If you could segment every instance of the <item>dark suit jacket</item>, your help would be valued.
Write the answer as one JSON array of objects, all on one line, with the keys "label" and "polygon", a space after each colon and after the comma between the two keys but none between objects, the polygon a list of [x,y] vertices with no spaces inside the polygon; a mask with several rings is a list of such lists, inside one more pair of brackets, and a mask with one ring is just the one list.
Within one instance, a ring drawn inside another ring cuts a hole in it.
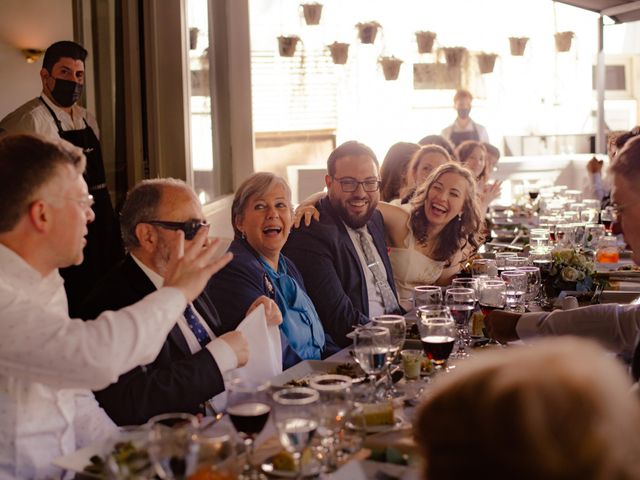
[{"label": "dark suit jacket", "polygon": [[[95,393],[95,398],[117,425],[143,424],[153,415],[174,412],[204,413],[203,403],[225,389],[221,373],[211,354],[206,348],[192,355],[179,326],[174,325],[157,358],[149,365],[138,367],[120,376],[117,382],[104,389]],[[131,257],[127,256],[121,263],[101,280],[87,298],[81,310],[81,318],[93,319],[105,310],[116,310],[131,305],[157,289]],[[225,333],[211,300],[203,293],[193,304],[217,337]]]},{"label": "dark suit jacket", "polygon": [[[234,330],[243,319],[247,310],[257,297],[264,295],[275,301],[275,293],[267,276],[266,270],[258,259],[257,254],[246,242],[240,239],[235,239],[230,245],[229,250],[234,256],[233,260],[223,269],[211,278],[205,290],[208,296],[213,302],[220,315],[222,325],[225,330]],[[300,358],[287,341],[285,336],[280,331],[283,350],[283,369],[286,369],[300,362]],[[304,283],[302,277],[292,262],[285,257],[288,272],[304,290]],[[326,343],[334,344],[328,338]]]},{"label": "dark suit jacket", "polygon": [[[346,347],[352,343],[346,336],[355,326],[369,322],[368,296],[364,271],[352,241],[342,221],[330,204],[328,197],[324,197],[315,205],[320,213],[320,221],[311,223],[309,227],[301,227],[292,231],[282,252],[294,262],[303,276],[308,293],[314,304],[326,331],[339,346]],[[369,231],[386,270],[389,286],[396,292],[386,245],[382,215],[376,209],[367,225]]]}]

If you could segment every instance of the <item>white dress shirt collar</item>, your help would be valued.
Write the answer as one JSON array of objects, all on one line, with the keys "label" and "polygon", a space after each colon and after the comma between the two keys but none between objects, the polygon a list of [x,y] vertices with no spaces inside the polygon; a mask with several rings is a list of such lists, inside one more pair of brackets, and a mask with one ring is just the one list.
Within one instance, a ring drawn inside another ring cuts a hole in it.
[{"label": "white dress shirt collar", "polygon": [[141,269],[147,276],[157,289],[161,289],[164,284],[164,278],[145,264],[133,254],[131,252],[130,254],[132,258]]}]

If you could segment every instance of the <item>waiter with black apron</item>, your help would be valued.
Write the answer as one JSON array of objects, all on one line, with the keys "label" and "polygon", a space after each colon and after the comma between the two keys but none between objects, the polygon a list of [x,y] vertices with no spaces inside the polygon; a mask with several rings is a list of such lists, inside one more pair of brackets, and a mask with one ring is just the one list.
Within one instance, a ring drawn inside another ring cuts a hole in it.
[{"label": "waiter with black apron", "polygon": [[457,117],[453,124],[444,129],[441,134],[451,142],[456,147],[465,141],[470,140],[486,143],[490,143],[486,129],[481,125],[474,122],[470,117],[471,103],[473,98],[470,92],[466,90],[458,90],[454,96],[454,107],[457,113]]},{"label": "waiter with black apron", "polygon": [[82,92],[84,81],[84,62],[88,52],[76,42],[60,41],[50,46],[45,53],[40,74],[43,86],[42,94],[19,108],[0,122],[0,127],[8,131],[36,133],[51,139],[61,138],[83,149],[88,162],[84,177],[94,201],[95,221],[88,225],[87,243],[82,264],[59,270],[65,281],[70,314],[73,317],[86,296],[100,277],[113,267],[124,255],[117,222],[107,187],[101,147],[97,134],[97,125],[93,117],[82,107],[77,104]]}]

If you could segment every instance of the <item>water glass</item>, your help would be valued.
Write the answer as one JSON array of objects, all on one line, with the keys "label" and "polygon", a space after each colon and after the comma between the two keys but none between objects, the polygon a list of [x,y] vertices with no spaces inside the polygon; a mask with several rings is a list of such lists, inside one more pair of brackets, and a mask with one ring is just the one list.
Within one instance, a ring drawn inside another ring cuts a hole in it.
[{"label": "water glass", "polygon": [[354,333],[354,352],[356,360],[363,370],[369,377],[369,382],[371,386],[371,398],[374,402],[376,395],[376,375],[382,372],[387,364],[387,357],[391,344],[389,328],[371,326],[362,328],[356,329]]},{"label": "water glass", "polygon": [[386,398],[394,398],[401,395],[394,386],[391,375],[391,365],[396,359],[399,352],[403,347],[406,335],[406,322],[403,316],[399,315],[381,315],[373,318],[371,322],[372,326],[388,328],[390,337],[390,346],[386,361],[387,365],[387,384],[385,394]]},{"label": "water glass", "polygon": [[476,278],[456,278],[452,280],[452,287],[470,288],[474,291],[475,295],[475,300],[478,301],[479,297],[480,279]]},{"label": "water glass", "polygon": [[425,306],[419,307],[417,314],[418,320],[423,319],[430,318],[447,317],[453,319],[453,317],[448,306],[444,306]]},{"label": "water glass", "polygon": [[275,421],[281,443],[285,450],[291,454],[294,460],[297,478],[302,478],[302,473],[301,459],[303,451],[309,446],[318,426],[318,407],[319,393],[315,389],[304,387],[294,387],[283,389],[274,393],[273,398],[275,406]]},{"label": "water glass", "polygon": [[416,309],[421,306],[426,305],[441,305],[443,301],[442,290],[439,286],[434,286],[424,285],[414,287],[413,292],[413,304]]},{"label": "water glass", "polygon": [[506,310],[523,313],[525,310],[525,300],[524,296],[528,286],[528,277],[527,273],[519,270],[510,270],[502,273],[502,278],[506,286]]},{"label": "water glass", "polygon": [[497,264],[495,259],[489,259],[481,258],[479,259],[474,259],[471,266],[473,278],[491,278],[497,276]]},{"label": "water glass", "polygon": [[199,478],[215,478],[221,480],[231,480],[237,477],[237,462],[234,437],[231,434],[230,427],[219,422],[197,434],[196,440],[198,447],[198,463],[196,471],[192,476]]},{"label": "water glass", "polygon": [[541,283],[541,276],[539,267],[533,266],[523,266],[515,271],[521,271],[527,274],[527,288],[524,295],[525,304],[527,306],[533,302],[538,297],[540,289]]},{"label": "water glass", "polygon": [[169,413],[152,417],[149,421],[149,440],[148,451],[150,459],[156,471],[165,479],[185,479],[189,473],[193,472],[197,464],[198,448],[194,438],[198,427],[198,420],[194,415],[183,413]]}]

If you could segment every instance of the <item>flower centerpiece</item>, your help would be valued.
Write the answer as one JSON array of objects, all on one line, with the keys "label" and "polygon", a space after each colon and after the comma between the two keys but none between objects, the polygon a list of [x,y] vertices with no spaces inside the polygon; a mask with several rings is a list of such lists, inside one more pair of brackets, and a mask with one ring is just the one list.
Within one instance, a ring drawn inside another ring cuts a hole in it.
[{"label": "flower centerpiece", "polygon": [[594,263],[582,253],[572,248],[564,248],[551,251],[552,260],[552,264],[545,282],[545,290],[549,296],[558,296],[561,291],[566,290],[575,291],[587,294],[594,291],[599,281],[594,279],[595,269]]}]

